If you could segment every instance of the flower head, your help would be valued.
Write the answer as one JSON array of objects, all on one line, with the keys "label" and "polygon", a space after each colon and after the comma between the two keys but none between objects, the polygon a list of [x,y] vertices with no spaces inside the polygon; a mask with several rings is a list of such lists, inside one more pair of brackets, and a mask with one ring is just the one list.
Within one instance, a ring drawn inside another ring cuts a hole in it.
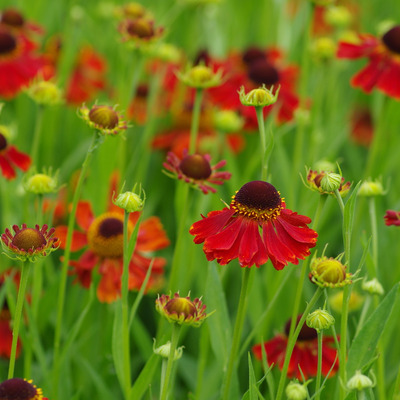
[{"label": "flower head", "polygon": [[364,57],[368,59],[368,63],[362,70],[352,77],[351,82],[351,86],[359,88],[369,94],[375,87],[387,95],[396,99],[400,99],[400,25],[396,25],[387,30],[380,38],[376,37],[370,34],[359,34],[355,42],[341,41],[337,52],[338,58],[342,58],[355,59]]},{"label": "flower head", "polygon": [[328,287],[335,288],[344,286],[352,283],[351,274],[346,272],[346,267],[341,263],[339,259],[332,258],[328,258],[325,256],[320,257],[313,257],[310,268],[311,269],[310,276],[311,281],[319,286],[324,287]]},{"label": "flower head", "polygon": [[196,298],[192,301],[189,296],[185,297],[181,297],[179,293],[175,293],[173,297],[166,295],[159,296],[156,301],[156,310],[162,315],[170,321],[168,322],[193,326],[198,328],[210,314],[205,314],[206,305],[203,304],[200,298]]},{"label": "flower head", "polygon": [[136,184],[131,191],[124,192],[119,194],[113,203],[117,206],[123,209],[129,213],[140,211],[144,208],[145,200],[146,199],[145,192],[140,189],[138,194],[135,192]]},{"label": "flower head", "polygon": [[26,224],[22,224],[21,229],[17,225],[13,225],[14,234],[7,228],[1,236],[3,251],[9,257],[13,259],[18,259],[22,261],[28,260],[34,263],[38,258],[47,256],[50,253],[58,249],[60,245],[59,239],[53,236],[56,229],[52,228],[47,232],[48,227],[45,223],[40,230],[39,225],[35,225],[35,228],[28,228]]},{"label": "flower head", "polygon": [[25,191],[32,193],[39,194],[53,193],[59,191],[60,187],[58,183],[58,170],[53,176],[51,170],[40,173],[33,172],[32,174],[28,174],[24,179],[23,184]]},{"label": "flower head", "polygon": [[162,164],[167,171],[163,171],[170,177],[182,180],[206,194],[210,192],[214,193],[217,191],[209,184],[220,185],[231,178],[231,173],[227,172],[217,172],[217,170],[221,168],[226,164],[225,160],[219,161],[216,165],[212,166],[210,164],[211,157],[209,155],[193,154],[189,155],[185,153],[185,154],[181,160],[174,152],[169,152],[166,161]]},{"label": "flower head", "polygon": [[38,388],[34,385],[32,380],[28,380],[20,378],[13,378],[2,382],[0,385],[0,400],[44,400],[43,395],[42,389]]},{"label": "flower head", "polygon": [[385,223],[385,225],[389,226],[393,225],[398,226],[400,226],[400,211],[388,210],[387,210],[385,215],[384,217]]},{"label": "flower head", "polygon": [[310,249],[316,245],[317,233],[306,225],[311,222],[310,218],[296,213],[286,208],[286,204],[274,186],[264,181],[252,181],[244,185],[233,197],[229,208],[225,208],[220,211],[212,211],[205,217],[191,226],[190,233],[195,236],[194,240],[195,244],[204,243],[203,249],[209,261],[216,259],[219,264],[224,265],[237,258],[241,267],[261,266],[270,259],[274,267],[279,270],[283,268],[289,263],[297,264],[299,259],[303,259],[310,254]]},{"label": "flower head", "polygon": [[[73,232],[71,250],[75,252],[86,248],[78,260],[70,260],[71,274],[77,275],[77,280],[83,287],[88,288],[97,271],[100,276],[100,281],[97,287],[97,296],[100,301],[110,303],[120,297],[123,260],[123,234],[124,210],[110,202],[107,211],[97,216],[93,212],[91,204],[85,200],[78,202],[76,218],[80,229]],[[164,268],[166,261],[163,257],[155,257],[153,253],[168,246],[169,241],[158,217],[152,216],[139,224],[136,246],[129,264],[129,290],[139,290],[142,285],[149,267],[153,263],[152,270],[146,290],[157,289],[162,285]],[[129,238],[138,220],[140,213],[134,212],[129,214],[128,231]],[[56,227],[56,233],[61,239],[61,247],[64,248],[68,228],[64,225]],[[114,185],[112,185],[110,199],[114,190]]]},{"label": "flower head", "polygon": [[333,173],[325,171],[320,171],[320,172],[310,169],[309,168],[307,175],[306,181],[309,188],[322,194],[331,194],[337,189],[342,197],[346,196],[350,189],[351,185],[350,181],[345,183],[345,179],[338,174]]},{"label": "flower head", "polygon": [[273,104],[277,101],[280,88],[279,86],[273,95],[273,86],[268,90],[264,84],[260,88],[254,89],[247,93],[246,94],[243,85],[240,89],[239,93],[240,101],[243,105],[248,106],[263,107],[268,106]]},{"label": "flower head", "polygon": [[79,110],[80,115],[86,122],[90,127],[95,129],[99,132],[104,135],[117,135],[122,131],[127,129],[127,125],[123,118],[123,116],[113,108],[109,106],[101,105],[95,105],[90,109],[83,105]]},{"label": "flower head", "polygon": [[335,321],[334,317],[325,310],[323,309],[318,309],[313,312],[308,315],[307,314],[306,322],[307,326],[314,329],[318,331],[325,330],[331,327],[335,322]]},{"label": "flower head", "polygon": [[136,46],[141,46],[143,45],[159,39],[162,35],[165,30],[161,27],[156,28],[154,20],[146,16],[142,17],[134,18],[125,18],[120,24],[118,29],[122,37],[123,41],[134,44]]},{"label": "flower head", "polygon": [[[318,342],[316,330],[311,328],[304,324],[300,331],[290,359],[288,370],[288,377],[293,378],[302,379],[301,369],[305,379],[317,376],[318,354]],[[285,326],[284,333],[280,333],[270,340],[264,343],[253,346],[252,351],[258,359],[262,360],[262,345],[265,350],[269,364],[273,364],[282,370],[285,357],[290,329],[290,319]],[[322,374],[326,377],[331,369],[329,377],[332,377],[338,369],[337,351],[334,348],[334,337],[324,335],[322,347]],[[297,318],[298,323],[302,315]]]},{"label": "flower head", "polygon": [[17,167],[24,171],[28,170],[31,164],[31,160],[28,155],[19,151],[16,147],[9,144],[9,138],[8,129],[4,126],[0,126],[0,167],[2,174],[6,179],[10,180],[16,178],[16,173],[14,167]]},{"label": "flower head", "polygon": [[36,103],[44,105],[54,105],[60,103],[62,100],[62,95],[60,89],[51,81],[41,79],[43,80],[36,80],[32,82],[29,86],[26,91],[27,93]]},{"label": "flower head", "polygon": [[368,180],[363,181],[361,185],[357,194],[360,196],[370,197],[375,196],[384,195],[386,192],[383,187],[381,180],[377,180],[373,181],[372,179],[368,179]]},{"label": "flower head", "polygon": [[221,83],[222,73],[221,69],[215,72],[209,67],[202,65],[196,65],[189,69],[184,73],[178,73],[178,78],[187,85],[194,88],[201,89],[209,88],[219,86]]}]

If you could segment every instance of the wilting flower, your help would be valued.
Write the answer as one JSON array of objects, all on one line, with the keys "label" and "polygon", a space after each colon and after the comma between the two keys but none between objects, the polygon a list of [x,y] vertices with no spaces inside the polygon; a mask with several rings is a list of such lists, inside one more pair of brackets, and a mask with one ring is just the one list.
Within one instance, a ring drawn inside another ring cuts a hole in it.
[{"label": "wilting flower", "polygon": [[400,100],[400,25],[396,25],[387,31],[382,37],[378,38],[370,34],[359,34],[355,42],[351,42],[341,41],[336,55],[340,58],[356,59],[365,57],[369,60],[367,65],[351,79],[351,85],[359,88],[369,94],[375,87],[389,96]]},{"label": "wilting flower", "polygon": [[17,167],[24,171],[28,170],[31,164],[31,160],[28,155],[19,151],[16,147],[9,144],[8,141],[8,136],[7,134],[8,130],[4,126],[0,126],[0,166],[2,174],[6,179],[10,180],[16,178],[16,173],[14,167]]},{"label": "wilting flower", "polygon": [[[300,331],[290,359],[288,370],[288,377],[293,378],[302,379],[301,370],[306,380],[317,375],[318,355],[318,342],[316,330],[311,328],[304,324]],[[270,340],[262,344],[258,344],[253,347],[253,352],[258,359],[262,360],[262,346],[264,346],[269,365],[273,364],[282,370],[285,357],[290,329],[290,319],[285,326],[284,333],[280,333]],[[322,347],[322,375],[326,377],[331,369],[330,378],[334,375],[338,369],[337,351],[333,347],[335,341],[333,337],[324,335]],[[301,317],[300,315],[297,320],[297,324]]]},{"label": "wilting flower", "polygon": [[37,74],[42,66],[42,62],[39,56],[34,53],[36,46],[23,32],[18,32],[10,28],[4,24],[0,24],[0,96],[9,99],[15,97]]},{"label": "wilting flower", "polygon": [[166,295],[159,296],[156,301],[156,310],[172,323],[176,323],[180,325],[190,325],[198,328],[210,314],[205,314],[206,305],[203,304],[200,298],[196,298],[192,301],[189,296],[185,297],[179,296],[179,293],[175,293],[173,297]]},{"label": "wilting flower", "polygon": [[385,215],[384,217],[385,221],[385,225],[389,226],[393,225],[398,226],[400,226],[400,211],[388,210],[387,210]]},{"label": "wilting flower", "polygon": [[[318,192],[322,194],[332,194],[334,190],[327,190],[329,187],[329,183],[336,179],[339,179],[338,183],[337,188],[341,196],[344,197],[348,194],[351,186],[350,182],[345,183],[345,179],[342,177],[333,176],[331,172],[321,171],[320,172],[310,169],[309,169],[307,174],[306,181],[307,185],[310,189]],[[322,186],[321,184],[323,180],[328,175],[328,180]]]},{"label": "wilting flower", "polygon": [[93,105],[90,109],[84,105],[79,109],[80,115],[86,122],[90,127],[95,129],[99,132],[104,135],[117,135],[122,131],[127,129],[127,125],[123,118],[123,116],[113,108],[109,106],[103,105]]},{"label": "wilting flower", "polygon": [[211,158],[209,155],[193,154],[185,154],[182,159],[172,152],[169,152],[167,156],[166,162],[163,163],[164,168],[173,174],[164,171],[168,176],[182,180],[194,187],[201,190],[204,194],[208,194],[209,192],[216,193],[216,189],[208,184],[221,185],[232,177],[230,172],[216,172],[227,163],[224,159],[213,166],[210,165]]},{"label": "wilting flower", "polygon": [[28,380],[20,378],[14,378],[6,380],[0,383],[0,400],[47,400],[43,395],[42,389],[38,388],[34,385],[32,380]]},{"label": "wilting flower", "polygon": [[1,236],[3,250],[8,257],[24,261],[28,260],[34,263],[39,258],[47,256],[50,253],[58,249],[60,242],[58,238],[53,236],[56,229],[52,228],[48,231],[48,227],[45,223],[40,229],[39,225],[35,225],[35,228],[28,228],[26,224],[22,224],[21,229],[17,225],[13,225],[14,234],[7,228]]},{"label": "wilting flower", "polygon": [[261,266],[270,259],[274,267],[278,270],[282,269],[289,263],[298,264],[298,259],[303,259],[310,254],[310,249],[316,245],[317,233],[306,225],[311,222],[310,218],[296,213],[286,208],[286,204],[274,186],[264,181],[252,181],[244,185],[234,196],[229,207],[219,211],[212,211],[205,217],[191,226],[190,233],[195,236],[194,240],[195,244],[204,243],[203,249],[209,261],[216,259],[219,264],[225,265],[237,257],[242,267]]},{"label": "wilting flower", "polygon": [[[80,201],[77,208],[76,221],[81,230],[73,232],[71,251],[75,252],[84,248],[89,247],[77,261],[69,261],[73,269],[72,273],[77,275],[78,282],[87,289],[90,285],[94,268],[98,265],[98,272],[101,276],[97,291],[97,295],[100,301],[109,303],[114,301],[120,296],[123,261],[123,232],[124,210],[111,203],[107,212],[97,217],[93,214],[91,204],[86,201]],[[151,217],[140,223],[138,233],[136,246],[129,264],[129,290],[139,290],[145,278],[147,271],[153,260],[153,266],[147,289],[159,287],[163,278],[163,270],[166,260],[160,257],[153,257],[148,253],[165,248],[170,244],[159,219],[155,217]],[[129,214],[128,235],[131,235],[139,217],[139,211]],[[61,247],[64,249],[67,232],[67,226],[58,226],[56,231],[62,242]]]}]

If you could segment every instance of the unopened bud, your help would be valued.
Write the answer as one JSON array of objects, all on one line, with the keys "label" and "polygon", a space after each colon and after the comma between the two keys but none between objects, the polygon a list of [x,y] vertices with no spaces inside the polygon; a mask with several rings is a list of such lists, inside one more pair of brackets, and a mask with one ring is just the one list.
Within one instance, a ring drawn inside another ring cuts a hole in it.
[{"label": "unopened bud", "polygon": [[[161,356],[165,358],[168,358],[170,354],[171,350],[171,342],[169,341],[165,344],[157,348],[155,348],[155,339],[154,341],[153,348],[153,352],[156,354]],[[173,360],[175,361],[181,358],[183,353],[183,350],[184,346],[182,346],[174,350],[175,351]]]},{"label": "unopened bud", "polygon": [[382,295],[384,294],[384,290],[382,286],[379,281],[375,278],[371,279],[373,280],[368,281],[364,281],[362,284],[362,289],[367,292],[371,294]]},{"label": "unopened bud", "polygon": [[322,330],[329,329],[335,322],[335,318],[325,310],[321,309],[318,309],[311,313],[307,316],[306,321],[307,326],[316,330],[317,330],[317,332]]},{"label": "unopened bud", "polygon": [[288,400],[304,400],[306,399],[308,394],[306,386],[301,384],[296,380],[297,381],[290,381],[285,390],[286,395]]},{"label": "unopened bud", "polygon": [[352,391],[356,390],[359,391],[363,391],[364,389],[371,388],[375,385],[373,381],[367,376],[362,374],[361,371],[357,370],[355,374],[352,378],[350,378],[346,385],[347,389]]},{"label": "unopened bud", "polygon": [[342,183],[342,176],[339,174],[331,172],[327,172],[329,173],[325,173],[321,180],[321,189],[326,192],[333,192],[340,188],[340,187]]},{"label": "unopened bud", "polygon": [[144,208],[145,201],[146,197],[144,191],[142,192],[141,188],[138,194],[134,192],[137,185],[135,185],[132,192],[130,191],[119,194],[114,202],[114,204],[123,209],[129,213],[140,211]]},{"label": "unopened bud", "polygon": [[241,103],[246,106],[264,107],[273,104],[277,101],[280,88],[280,86],[273,95],[273,86],[271,89],[267,89],[264,84],[263,86],[252,90],[246,94],[243,86],[240,88],[239,95]]}]

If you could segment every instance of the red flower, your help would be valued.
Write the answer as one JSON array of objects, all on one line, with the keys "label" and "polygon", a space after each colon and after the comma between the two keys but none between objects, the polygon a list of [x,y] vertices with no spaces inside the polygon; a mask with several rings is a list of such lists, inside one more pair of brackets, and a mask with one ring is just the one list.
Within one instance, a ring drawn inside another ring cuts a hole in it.
[{"label": "red flower", "polygon": [[[288,369],[288,377],[293,378],[302,379],[301,370],[306,380],[317,375],[318,355],[318,342],[316,330],[311,328],[304,324],[301,330],[293,350]],[[269,365],[274,364],[282,371],[288,340],[288,336],[290,329],[290,320],[285,327],[285,333],[277,334],[274,338],[262,344],[258,344],[253,347],[253,352],[258,359],[262,360],[262,346],[263,344]],[[322,347],[322,375],[327,376],[333,365],[333,369],[328,377],[332,377],[338,369],[337,351],[333,348],[334,338],[324,335]]]},{"label": "red flower", "polygon": [[234,196],[229,208],[225,208],[220,211],[213,211],[201,220],[193,224],[189,232],[195,236],[194,243],[204,243],[203,249],[209,261],[216,259],[219,264],[224,265],[237,258],[242,267],[260,266],[266,263],[269,258],[276,270],[282,269],[289,263],[298,264],[298,259],[303,259],[310,254],[310,249],[316,245],[317,233],[306,225],[312,221],[307,217],[287,209],[285,203],[276,189],[269,183],[261,181],[253,181],[244,185]]},{"label": "red flower", "polygon": [[385,223],[388,226],[394,225],[397,226],[400,226],[400,211],[388,210],[387,209],[385,216],[384,215]]},{"label": "red flower", "polygon": [[105,59],[90,46],[84,46],[80,51],[77,57],[73,71],[68,83],[65,96],[68,103],[74,105],[81,105],[82,103],[90,101],[97,93],[99,91],[104,89],[106,85],[105,75],[106,73],[107,67]]},{"label": "red flower", "polygon": [[211,157],[208,155],[194,154],[188,155],[186,150],[184,151],[184,155],[181,160],[175,153],[171,152],[168,153],[166,162],[163,163],[164,168],[170,172],[164,172],[169,176],[183,180],[192,186],[201,190],[204,194],[208,194],[209,192],[216,193],[216,189],[208,184],[221,185],[232,177],[230,172],[217,172],[216,170],[225,166],[226,162],[224,159],[212,167],[210,164]]},{"label": "red flower", "polygon": [[[73,252],[80,250],[85,247],[89,247],[80,257],[78,261],[69,261],[73,269],[72,273],[77,275],[78,280],[86,289],[90,286],[93,270],[99,264],[98,271],[101,277],[97,290],[97,295],[100,301],[109,303],[117,299],[120,295],[121,284],[123,245],[123,226],[124,210],[110,203],[107,212],[95,217],[90,203],[86,201],[79,201],[77,210],[76,219],[81,231],[74,231],[71,248]],[[129,265],[129,290],[139,290],[142,284],[153,258],[154,260],[151,276],[147,288],[148,289],[160,286],[163,276],[163,268],[167,261],[163,258],[150,256],[149,252],[162,249],[169,245],[169,241],[159,219],[155,217],[151,217],[140,223],[136,246]],[[61,248],[65,248],[65,241],[67,233],[67,226],[60,226],[55,229],[61,240]],[[130,213],[128,229],[129,234],[131,234],[138,219],[139,213]]]},{"label": "red flower", "polygon": [[371,144],[373,137],[374,130],[374,126],[371,113],[368,108],[358,108],[353,111],[351,118],[351,137],[353,141],[357,144],[362,145],[367,147]]},{"label": "red flower", "polygon": [[42,61],[34,52],[36,46],[23,32],[19,32],[5,25],[0,23],[0,96],[7,99],[10,99],[17,95],[23,87],[27,86],[30,81],[37,75],[42,65]]},{"label": "red flower", "polygon": [[351,86],[361,88],[365,93],[370,93],[375,87],[389,96],[400,100],[400,25],[397,25],[385,33],[381,38],[377,38],[369,34],[359,34],[357,43],[344,42],[340,42],[338,48],[337,57],[342,58],[355,59],[365,57],[369,59],[368,64],[351,79]]},{"label": "red flower", "polygon": [[29,156],[17,150],[15,146],[9,145],[7,140],[5,136],[0,131],[0,165],[1,171],[4,177],[9,180],[16,178],[16,173],[14,168],[17,167],[24,171],[28,170],[31,164],[31,160]]}]

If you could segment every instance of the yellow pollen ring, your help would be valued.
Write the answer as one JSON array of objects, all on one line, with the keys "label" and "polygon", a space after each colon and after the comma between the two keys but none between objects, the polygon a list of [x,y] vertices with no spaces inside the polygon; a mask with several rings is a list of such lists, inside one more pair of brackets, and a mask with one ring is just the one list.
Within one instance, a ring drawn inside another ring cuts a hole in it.
[{"label": "yellow pollen ring", "polygon": [[[95,219],[88,229],[88,245],[93,252],[100,257],[104,257],[115,258],[122,257],[123,253],[123,230],[119,233],[107,237],[102,235],[100,231],[101,226],[107,219],[120,221],[123,227],[124,220],[123,215],[115,212],[109,212],[101,215]],[[133,230],[133,225],[130,221],[128,224],[128,237],[130,236]]]},{"label": "yellow pollen ring", "polygon": [[240,203],[233,199],[230,205],[231,208],[235,210],[235,212],[245,217],[250,219],[254,219],[258,221],[268,221],[276,219],[280,215],[282,207],[282,200],[278,207],[265,209],[257,208],[252,208],[246,205]]}]

